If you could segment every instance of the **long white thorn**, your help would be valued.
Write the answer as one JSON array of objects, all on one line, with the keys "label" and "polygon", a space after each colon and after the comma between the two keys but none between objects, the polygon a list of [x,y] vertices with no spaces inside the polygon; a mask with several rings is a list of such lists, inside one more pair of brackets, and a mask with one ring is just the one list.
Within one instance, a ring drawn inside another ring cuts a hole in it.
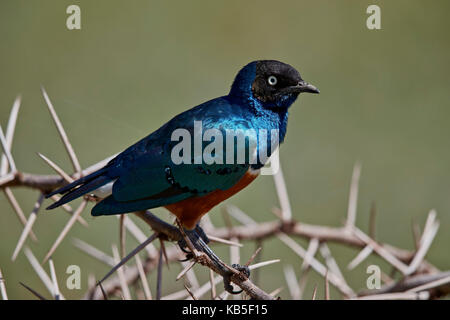
[{"label": "long white thorn", "polygon": [[57,279],[54,264],[52,259],[49,259],[49,263],[51,278],[54,292],[53,293],[55,300],[61,300],[61,297]]},{"label": "long white thorn", "polygon": [[12,172],[16,172],[17,170],[14,160],[11,154],[10,149],[7,142],[5,137],[3,133],[2,127],[0,125],[0,140],[4,153],[5,154]]},{"label": "long white thorn", "polygon": [[43,261],[45,263],[53,254],[64,239],[81,214],[85,208],[87,204],[87,200],[83,200],[79,207],[78,207],[65,226],[46,255]]},{"label": "long white thorn", "polygon": [[[117,268],[118,276],[122,292],[123,295],[125,300],[131,300],[131,296],[125,276],[123,268]],[[119,259],[119,254],[117,246],[113,245],[112,247],[113,255],[115,262],[115,263],[119,263],[120,257]]]},{"label": "long white thorn", "polygon": [[[5,135],[7,148],[11,151],[14,134],[15,129],[17,121],[18,113],[20,108],[21,100],[21,96],[19,95],[15,100],[11,111],[6,131]],[[8,169],[8,163],[6,155],[2,155],[1,165],[0,170],[0,175],[3,175],[7,173]]]},{"label": "long white thorn", "polygon": [[68,154],[72,163],[74,169],[76,173],[81,173],[81,168],[80,164],[66,133],[62,124],[49,98],[47,93],[43,87],[41,87],[44,98],[46,102],[51,115],[54,121],[61,138]]},{"label": "long white thorn", "polygon": [[280,204],[282,213],[282,217],[283,221],[290,221],[292,218],[292,213],[289,199],[284,177],[282,172],[281,165],[280,165],[277,172],[273,175],[274,180],[278,197]]},{"label": "long white thorn", "polygon": [[1,268],[0,269],[0,291],[3,300],[8,300],[8,298],[5,285],[5,280],[3,276]]},{"label": "long white thorn", "polygon": [[[54,290],[53,283],[51,279],[42,267],[31,251],[28,247],[24,247],[24,253],[27,258],[32,266],[34,270],[46,287],[50,294],[54,295]],[[65,299],[61,293],[60,295],[61,299]]]},{"label": "long white thorn", "polygon": [[12,261],[16,260],[17,256],[24,244],[27,238],[31,231],[33,225],[36,220],[38,212],[41,206],[44,199],[44,195],[41,193],[38,199],[35,204],[33,209],[23,230],[12,256]]},{"label": "long white thorn", "polygon": [[359,187],[359,183],[361,172],[361,165],[358,161],[354,166],[353,170],[349,197],[348,210],[347,217],[346,226],[350,231],[355,226],[357,210],[357,204]]}]

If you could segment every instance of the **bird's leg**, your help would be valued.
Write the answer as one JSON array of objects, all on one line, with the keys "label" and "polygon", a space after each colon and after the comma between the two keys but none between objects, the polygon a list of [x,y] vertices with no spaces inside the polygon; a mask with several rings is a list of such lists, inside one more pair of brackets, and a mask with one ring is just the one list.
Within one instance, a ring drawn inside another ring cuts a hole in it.
[{"label": "bird's leg", "polygon": [[[228,271],[223,278],[224,280],[224,287],[227,292],[233,294],[240,294],[243,290],[234,291],[232,286],[231,283],[231,277],[233,274],[232,272],[228,270]],[[239,264],[232,264],[232,267],[242,273],[248,278],[250,277],[250,270],[247,266],[243,266]]]},{"label": "bird's leg", "polygon": [[[215,253],[211,250],[207,244],[209,240],[202,228],[197,224],[196,228],[192,230],[184,229],[184,232],[189,239],[192,243],[195,249],[206,254],[211,260],[218,269],[222,271],[224,282],[224,287],[226,291],[232,294],[238,294],[242,292],[242,290],[234,291],[231,282],[231,278],[234,273],[228,268],[225,265]],[[185,261],[194,258],[194,254],[190,251],[186,250],[188,247],[185,239],[183,238],[178,241],[181,250],[187,254]],[[249,278],[250,274],[250,269],[246,266],[242,266],[238,264],[233,264],[231,267],[242,273],[245,277]]]},{"label": "bird's leg", "polygon": [[[205,244],[208,244],[210,241],[206,234],[201,227],[197,223],[196,228],[192,230],[184,229],[184,232],[191,241],[195,248],[198,250],[202,251],[202,247],[197,247],[196,244],[200,238],[201,239],[202,239]],[[193,253],[188,250],[188,246],[185,239],[183,237],[182,239],[178,241],[181,250],[186,253],[192,255],[192,254]]]},{"label": "bird's leg", "polygon": [[204,231],[200,226],[201,225],[197,224],[195,229],[194,229],[202,240],[206,243],[204,244],[208,244],[210,241],[210,240]]}]

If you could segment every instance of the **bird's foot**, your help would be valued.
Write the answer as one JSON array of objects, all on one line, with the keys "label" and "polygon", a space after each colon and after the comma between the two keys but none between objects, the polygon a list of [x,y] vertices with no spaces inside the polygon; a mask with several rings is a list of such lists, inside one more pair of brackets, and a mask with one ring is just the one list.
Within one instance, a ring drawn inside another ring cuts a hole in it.
[{"label": "bird's foot", "polygon": [[[184,232],[192,244],[195,249],[207,255],[216,266],[218,268],[222,270],[221,274],[223,274],[224,287],[226,291],[232,294],[238,294],[242,292],[242,290],[234,291],[231,281],[233,275],[241,276],[245,278],[250,278],[250,269],[246,266],[242,266],[238,264],[233,264],[232,266],[235,270],[239,271],[239,275],[231,271],[217,256],[207,245],[210,241],[205,233],[198,224],[194,230],[188,230],[184,229]],[[182,239],[178,241],[178,246],[179,244],[181,250],[186,253],[186,257],[183,261],[187,261],[196,258],[194,254],[190,249],[184,236]]]},{"label": "bird's foot", "polygon": [[[201,227],[197,224],[195,228],[196,229],[190,230],[184,229],[184,232],[191,242],[193,244],[194,248],[200,251],[203,251],[204,245],[204,244],[208,244],[210,241],[206,234]],[[178,244],[181,250],[187,254],[186,257],[185,261],[192,259],[194,256],[192,252],[190,250],[185,238],[183,237],[182,239],[178,241]],[[200,242],[201,239],[203,243]]]},{"label": "bird's foot", "polygon": [[[227,292],[231,294],[239,294],[244,290],[240,290],[234,291],[233,287],[231,284],[231,277],[235,274],[231,271],[228,271],[224,277],[223,278],[224,283],[224,287]],[[238,271],[244,276],[247,278],[251,277],[250,276],[250,271],[249,267],[244,265],[244,266],[237,264],[233,264],[232,267]]]}]

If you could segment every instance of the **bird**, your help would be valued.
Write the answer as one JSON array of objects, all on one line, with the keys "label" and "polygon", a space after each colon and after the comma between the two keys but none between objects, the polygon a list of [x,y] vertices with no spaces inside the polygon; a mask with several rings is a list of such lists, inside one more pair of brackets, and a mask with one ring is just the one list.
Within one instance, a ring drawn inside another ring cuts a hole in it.
[{"label": "bird", "polygon": [[[303,80],[298,71],[290,65],[276,60],[256,60],[247,64],[237,73],[228,94],[203,103],[179,114],[156,130],[114,157],[102,168],[47,194],[47,198],[59,193],[64,195],[46,209],[53,209],[85,195],[93,195],[100,199],[90,212],[94,216],[121,214],[159,207],[164,207],[176,216],[187,233],[194,240],[202,238],[207,242],[207,238],[199,226],[200,219],[214,207],[243,189],[256,179],[268,158],[259,156],[265,152],[269,157],[278,145],[284,141],[287,130],[289,109],[301,93],[320,93],[317,88]],[[236,131],[253,133],[245,136],[245,142],[240,145],[236,134],[230,138],[228,134]],[[216,161],[206,161],[204,155],[209,145],[215,143],[216,148],[208,156]],[[212,132],[209,142],[203,135],[207,132]],[[277,133],[276,142],[272,141],[271,131]],[[183,142],[184,147],[180,153],[181,137],[187,137]],[[192,149],[201,148],[199,152],[192,154]],[[239,154],[245,155],[241,161],[237,159]],[[260,136],[260,132],[265,132],[265,137]],[[176,131],[178,139],[174,139]],[[200,125],[200,131],[196,128]]]}]

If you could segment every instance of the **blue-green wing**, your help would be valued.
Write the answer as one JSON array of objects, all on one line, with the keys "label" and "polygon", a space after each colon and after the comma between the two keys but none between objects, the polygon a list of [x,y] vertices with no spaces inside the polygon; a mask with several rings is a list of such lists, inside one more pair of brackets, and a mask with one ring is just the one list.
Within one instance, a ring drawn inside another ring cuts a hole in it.
[{"label": "blue-green wing", "polygon": [[[93,215],[122,213],[162,206],[177,202],[195,196],[203,195],[218,189],[225,190],[236,184],[249,168],[248,163],[238,164],[221,164],[217,163],[209,164],[174,164],[171,155],[172,148],[180,141],[171,141],[172,132],[178,128],[185,129],[191,133],[194,140],[194,120],[197,116],[204,120],[202,124],[203,130],[217,129],[224,133],[226,128],[234,128],[238,125],[244,128],[248,125],[245,121],[232,119],[228,121],[223,121],[223,114],[219,112],[198,108],[187,114],[182,114],[176,117],[157,131],[137,143],[123,152],[115,159],[109,174],[118,178],[114,183],[112,195],[99,203],[93,210]],[[192,155],[194,144],[193,139],[191,147]],[[204,147],[210,143],[204,142],[202,146]],[[233,151],[237,154],[237,148]]]}]

